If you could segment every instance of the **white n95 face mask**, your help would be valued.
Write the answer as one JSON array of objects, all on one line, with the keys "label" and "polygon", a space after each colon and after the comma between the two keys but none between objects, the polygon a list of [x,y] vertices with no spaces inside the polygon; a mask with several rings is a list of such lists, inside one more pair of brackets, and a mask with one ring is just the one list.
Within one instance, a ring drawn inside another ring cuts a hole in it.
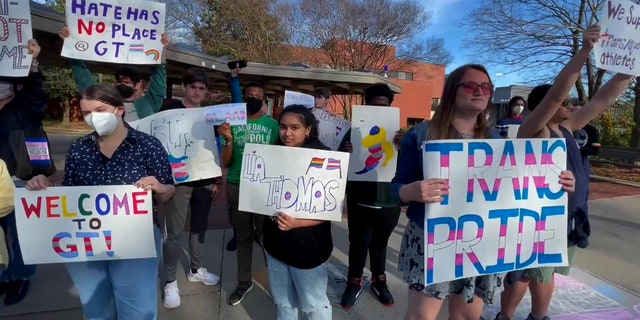
[{"label": "white n95 face mask", "polygon": [[523,112],[524,108],[524,106],[517,105],[519,106],[514,106],[512,109],[514,113],[519,114]]},{"label": "white n95 face mask", "polygon": [[93,112],[85,117],[85,122],[100,136],[105,136],[109,135],[114,132],[118,124],[118,120],[115,114],[117,110],[113,113],[103,112]]}]

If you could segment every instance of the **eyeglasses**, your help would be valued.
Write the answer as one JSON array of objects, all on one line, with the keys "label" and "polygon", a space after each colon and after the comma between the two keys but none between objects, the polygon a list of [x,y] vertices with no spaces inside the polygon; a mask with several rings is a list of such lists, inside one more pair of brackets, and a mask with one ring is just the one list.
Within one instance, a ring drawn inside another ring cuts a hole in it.
[{"label": "eyeglasses", "polygon": [[459,86],[457,87],[463,87],[465,92],[469,94],[475,94],[480,88],[483,95],[489,95],[491,94],[493,90],[493,86],[491,83],[487,82],[480,83],[468,81],[467,81],[457,85]]}]

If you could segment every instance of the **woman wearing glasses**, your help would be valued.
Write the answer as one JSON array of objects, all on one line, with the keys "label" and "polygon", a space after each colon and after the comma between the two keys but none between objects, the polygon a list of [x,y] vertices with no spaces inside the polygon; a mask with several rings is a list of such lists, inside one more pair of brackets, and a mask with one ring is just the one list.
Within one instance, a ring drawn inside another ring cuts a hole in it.
[{"label": "woman wearing glasses", "polygon": [[[449,298],[449,319],[480,319],[484,303],[492,303],[496,293],[499,293],[504,274],[487,275],[462,279],[426,286],[424,268],[424,231],[425,205],[442,202],[442,196],[448,194],[448,184],[442,179],[423,179],[421,145],[424,140],[455,139],[477,139],[500,138],[498,132],[488,127],[485,115],[487,108],[491,103],[493,87],[487,71],[482,65],[463,65],[452,72],[445,83],[442,100],[432,120],[418,125],[405,134],[401,142],[401,152],[399,156],[396,175],[392,181],[392,195],[399,201],[409,207],[406,212],[410,221],[404,234],[399,257],[399,267],[409,287],[408,309],[405,319],[420,319],[435,320],[445,299]],[[564,189],[568,191],[573,184],[571,172],[563,172],[560,179]]]}]

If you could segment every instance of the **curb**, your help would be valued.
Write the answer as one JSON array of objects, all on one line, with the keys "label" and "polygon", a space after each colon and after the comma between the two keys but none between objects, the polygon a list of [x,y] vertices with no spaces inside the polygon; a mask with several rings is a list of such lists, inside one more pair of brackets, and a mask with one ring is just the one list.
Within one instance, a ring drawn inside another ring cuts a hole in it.
[{"label": "curb", "polygon": [[623,185],[640,188],[640,183],[635,182],[631,181],[612,178],[605,177],[601,176],[591,175],[590,177],[590,181],[605,182]]}]

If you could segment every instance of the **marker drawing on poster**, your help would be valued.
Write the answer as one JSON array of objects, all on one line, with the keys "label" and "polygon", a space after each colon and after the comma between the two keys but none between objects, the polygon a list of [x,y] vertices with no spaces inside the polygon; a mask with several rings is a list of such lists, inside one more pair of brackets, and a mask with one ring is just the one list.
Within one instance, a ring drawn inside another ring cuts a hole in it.
[{"label": "marker drawing on poster", "polygon": [[325,110],[313,108],[312,112],[318,121],[319,140],[333,151],[338,150],[339,146],[347,132],[351,129],[351,122],[345,119],[339,117]]},{"label": "marker drawing on poster", "polygon": [[232,103],[230,104],[226,104],[209,106],[202,109],[205,118],[208,124],[215,125],[220,125],[224,123],[228,123],[233,126],[236,125],[247,125],[247,118],[246,103]]},{"label": "marker drawing on poster", "polygon": [[601,38],[594,48],[594,54],[596,67],[610,71],[636,76],[640,75],[640,19],[638,18],[640,10],[640,2],[632,0],[606,0],[600,13]]},{"label": "marker drawing on poster", "polygon": [[139,64],[160,64],[162,60],[163,46],[161,42],[161,37],[165,30],[165,3],[139,0],[116,0],[106,3],[100,0],[66,0],[66,20],[69,26],[70,36],[65,39],[61,55],[68,58],[116,63]]},{"label": "marker drawing on poster", "polygon": [[151,135],[159,139],[169,154],[169,161],[172,167],[174,183],[182,183],[222,176],[216,138],[213,125],[206,122],[202,108],[185,108],[164,111],[142,119],[128,123],[135,129]]},{"label": "marker drawing on poster", "polygon": [[454,140],[426,141],[423,148],[424,179],[440,178],[448,181],[449,193],[441,203],[425,205],[425,279],[427,284],[439,283],[457,279],[543,266],[567,266],[567,194],[558,182],[561,171],[566,169],[566,145],[564,139],[523,139],[511,140],[494,139],[490,140]]},{"label": "marker drawing on poster", "polygon": [[24,77],[28,76],[32,59],[32,55],[28,53],[28,41],[33,38],[32,31],[30,8],[30,1],[18,1],[0,0],[0,21],[3,27],[0,31],[2,35],[0,38],[1,49],[0,56],[0,76],[19,77]]},{"label": "marker drawing on poster", "polygon": [[308,108],[313,108],[315,105],[315,100],[314,96],[307,94],[291,91],[285,90],[284,105],[285,108],[292,105],[302,105]]},{"label": "marker drawing on poster", "polygon": [[353,147],[353,151],[351,154],[349,173],[349,180],[358,181],[390,182],[395,174],[397,159],[397,151],[393,141],[394,136],[400,128],[399,124],[400,122],[399,109],[394,107],[362,106],[354,106],[352,115],[351,140]]},{"label": "marker drawing on poster", "polygon": [[18,237],[25,264],[61,263],[91,261],[147,258],[156,256],[156,251],[153,227],[153,209],[151,192],[131,186],[83,186],[79,187],[54,187],[41,191],[29,191],[23,188],[15,189],[15,211]]},{"label": "marker drawing on poster", "polygon": [[267,215],[274,215],[279,211],[296,218],[307,219],[341,221],[349,158],[349,153],[302,148],[257,144],[245,144],[240,183],[239,210]]}]

